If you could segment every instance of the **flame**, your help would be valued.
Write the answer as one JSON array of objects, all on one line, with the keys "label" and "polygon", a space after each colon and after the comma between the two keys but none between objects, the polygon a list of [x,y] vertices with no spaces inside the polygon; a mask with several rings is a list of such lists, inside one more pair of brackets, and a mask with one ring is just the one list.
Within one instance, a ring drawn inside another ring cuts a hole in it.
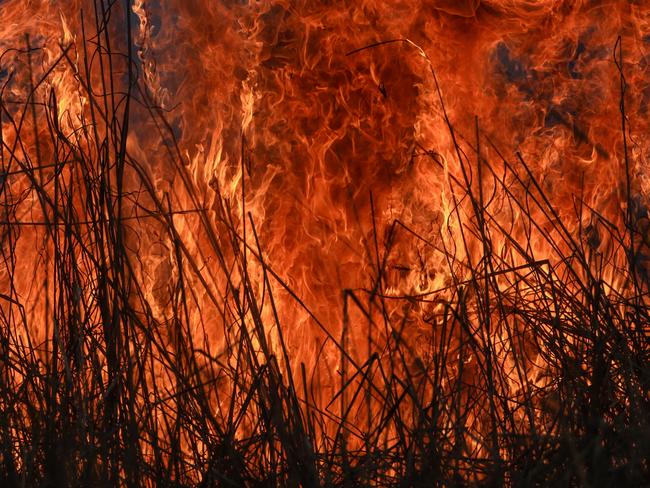
[{"label": "flame", "polygon": [[[135,1],[98,12],[96,1],[26,2],[11,0],[1,3],[2,171],[5,263],[0,271],[3,314],[22,314],[15,342],[42,345],[45,365],[68,315],[98,327],[113,315],[100,304],[113,299],[132,310],[125,341],[133,350],[160,347],[146,377],[132,380],[169,402],[152,407],[151,422],[163,426],[184,405],[173,367],[192,369],[192,383],[215,382],[204,406],[216,420],[243,416],[230,436],[242,440],[256,430],[256,418],[245,406],[243,386],[256,367],[273,369],[296,392],[304,416],[321,416],[310,436],[331,440],[343,436],[350,450],[393,442],[402,434],[392,423],[376,436],[370,428],[390,403],[410,426],[420,421],[406,403],[441,404],[439,425],[449,445],[477,461],[508,455],[503,442],[490,437],[496,418],[512,414],[513,430],[553,433],[558,370],[556,341],[564,323],[575,319],[571,308],[559,306],[596,274],[606,296],[634,295],[630,275],[647,281],[647,263],[630,265],[629,246],[645,254],[650,186],[647,161],[649,9],[629,1],[413,0],[330,2]],[[96,341],[111,343],[110,327],[103,336],[78,345],[69,355],[91,362]],[[107,347],[101,375],[108,391],[119,380]],[[119,197],[82,185],[83,181],[120,183]],[[460,386],[458,405],[476,403],[463,419],[445,400]],[[482,404],[475,399],[483,389],[502,392],[503,402]],[[242,347],[251,349],[249,372],[234,364]],[[109,300],[101,290],[107,280],[126,287]],[[64,272],[77,278],[66,292],[53,285]],[[78,308],[61,312],[56,303],[68,292]],[[563,338],[580,364],[580,337]],[[442,360],[448,370],[435,386],[428,380]],[[115,262],[128,263],[128,277],[105,270]],[[184,432],[181,452],[203,443]],[[62,241],[76,267],[62,270]],[[552,322],[535,318],[543,307],[553,311]],[[124,245],[125,255],[113,255],[115,241]],[[65,227],[66,215],[77,222],[77,227]],[[638,231],[628,238],[632,218]],[[592,261],[580,262],[578,248]],[[396,360],[399,347],[409,355]],[[94,263],[86,254],[95,245]]]}]

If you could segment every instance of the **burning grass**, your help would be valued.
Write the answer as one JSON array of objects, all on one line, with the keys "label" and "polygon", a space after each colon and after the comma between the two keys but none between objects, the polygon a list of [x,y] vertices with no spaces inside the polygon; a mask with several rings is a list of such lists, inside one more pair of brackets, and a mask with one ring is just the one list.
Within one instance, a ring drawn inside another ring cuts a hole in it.
[{"label": "burning grass", "polygon": [[[453,170],[437,148],[416,147],[412,158],[438,170],[454,205],[434,217],[438,239],[422,235],[406,217],[383,223],[376,213],[378,195],[367,194],[370,230],[358,253],[367,257],[368,287],[341,290],[341,324],[326,323],[294,289],[267,250],[247,196],[251,165],[245,137],[241,137],[241,160],[231,169],[234,192],[213,183],[210,203],[186,163],[171,125],[140,77],[142,67],[132,49],[130,17],[103,3],[94,14],[95,35],[61,43],[55,57],[27,37],[23,46],[1,56],[4,75],[0,104],[2,128],[0,174],[2,257],[0,300],[0,474],[5,486],[281,486],[556,485],[604,486],[641,485],[650,478],[647,454],[650,450],[650,371],[648,367],[648,210],[631,189],[630,156],[625,145],[626,186],[623,216],[614,223],[574,194],[574,215],[560,215],[545,184],[536,177],[524,155],[505,156],[476,123],[474,135],[463,134],[453,127],[442,107],[457,166]],[[435,257],[445,266],[424,276],[436,285],[406,291],[395,283],[415,265],[395,256],[406,246]],[[293,328],[290,317],[303,317],[322,339],[319,352],[307,362],[286,337]],[[626,142],[625,81],[621,72],[621,140]],[[144,131],[156,142],[146,152],[137,143]],[[162,185],[157,170],[175,175],[173,188]],[[74,89],[63,93],[57,80],[72,76]],[[291,301],[293,316],[283,309]]]}]

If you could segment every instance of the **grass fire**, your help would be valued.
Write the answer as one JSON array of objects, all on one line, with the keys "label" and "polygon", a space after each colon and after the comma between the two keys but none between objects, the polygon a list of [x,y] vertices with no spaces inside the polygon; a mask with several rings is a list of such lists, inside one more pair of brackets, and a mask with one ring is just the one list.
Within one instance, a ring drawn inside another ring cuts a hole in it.
[{"label": "grass fire", "polygon": [[146,486],[344,486],[640,486],[650,484],[650,141],[650,6],[643,0],[73,0],[0,0],[0,355],[0,485],[29,487]]}]

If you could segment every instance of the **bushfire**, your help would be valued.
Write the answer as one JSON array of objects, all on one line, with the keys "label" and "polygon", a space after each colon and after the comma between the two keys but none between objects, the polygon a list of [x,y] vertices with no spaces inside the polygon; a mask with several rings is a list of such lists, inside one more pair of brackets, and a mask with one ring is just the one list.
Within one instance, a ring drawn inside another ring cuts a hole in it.
[{"label": "bushfire", "polygon": [[0,477],[5,486],[636,486],[650,481],[649,277],[650,273],[650,5],[641,0],[97,0],[5,0],[0,3]]}]

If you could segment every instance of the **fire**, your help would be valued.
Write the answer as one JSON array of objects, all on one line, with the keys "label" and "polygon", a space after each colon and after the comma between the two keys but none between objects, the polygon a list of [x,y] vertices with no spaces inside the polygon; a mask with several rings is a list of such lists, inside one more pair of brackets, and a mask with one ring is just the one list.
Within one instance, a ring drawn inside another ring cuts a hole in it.
[{"label": "fire", "polygon": [[[22,392],[12,411],[29,419],[22,429],[14,421],[0,427],[20,445],[39,415],[53,415],[48,427],[61,450],[68,432],[94,425],[79,449],[63,469],[45,459],[43,476],[63,483],[81,473],[122,483],[154,483],[159,475],[185,483],[246,482],[258,463],[287,483],[371,482],[438,479],[448,482],[523,482],[523,458],[563,450],[570,411],[588,403],[604,423],[614,421],[606,401],[618,402],[617,411],[648,405],[642,382],[616,354],[647,354],[648,210],[648,31],[650,11],[641,1],[411,0],[336,2],[295,1],[29,2],[11,0],[0,3],[0,79],[2,251],[0,298],[3,321],[3,354],[17,364],[2,381]],[[11,447],[1,456],[17,473],[28,469],[33,459]],[[98,445],[109,458],[90,461],[82,453]],[[128,463],[162,466],[156,475],[139,471]],[[122,462],[107,460],[126,448]],[[612,464],[633,462],[621,455]],[[29,406],[48,405],[40,414]]]}]

